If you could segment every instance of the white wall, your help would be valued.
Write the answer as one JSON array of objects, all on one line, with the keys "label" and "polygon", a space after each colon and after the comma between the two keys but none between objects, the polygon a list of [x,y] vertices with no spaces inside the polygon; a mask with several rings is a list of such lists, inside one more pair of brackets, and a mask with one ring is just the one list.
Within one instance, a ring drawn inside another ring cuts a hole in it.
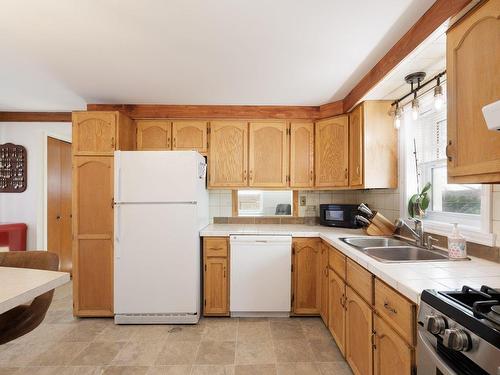
[{"label": "white wall", "polygon": [[27,246],[29,250],[44,249],[45,245],[45,230],[44,226],[45,218],[45,177],[46,155],[46,135],[71,140],[71,123],[0,123],[0,144],[11,143],[22,145],[27,149],[28,174],[27,187],[26,191],[22,193],[0,193],[0,222],[22,222],[28,224],[28,237]]}]

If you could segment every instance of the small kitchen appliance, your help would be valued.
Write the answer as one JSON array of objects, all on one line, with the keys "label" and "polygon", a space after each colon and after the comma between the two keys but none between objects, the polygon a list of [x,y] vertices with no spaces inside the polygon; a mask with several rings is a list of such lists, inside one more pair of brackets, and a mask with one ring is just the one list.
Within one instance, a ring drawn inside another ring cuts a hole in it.
[{"label": "small kitchen appliance", "polygon": [[324,226],[338,227],[349,228],[358,228],[361,226],[356,219],[356,215],[358,215],[358,205],[352,204],[320,204],[320,224]]}]

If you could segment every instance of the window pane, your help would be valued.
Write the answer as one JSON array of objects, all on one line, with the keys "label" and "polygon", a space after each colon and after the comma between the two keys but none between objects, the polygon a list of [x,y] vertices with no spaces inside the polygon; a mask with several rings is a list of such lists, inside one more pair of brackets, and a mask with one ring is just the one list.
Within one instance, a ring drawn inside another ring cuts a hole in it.
[{"label": "window pane", "polygon": [[292,216],[292,208],[293,192],[289,190],[283,191],[270,191],[248,190],[238,190],[238,216]]},{"label": "window pane", "polygon": [[[425,218],[430,220],[450,223],[457,222],[463,225],[480,227],[482,185],[460,184],[447,184],[447,163],[445,150],[447,141],[447,113],[446,104],[437,110],[434,105],[433,90],[420,97],[420,116],[416,121],[409,119],[416,147],[416,155],[414,153],[413,139],[408,139],[407,144],[411,145],[411,158],[414,164],[416,156],[419,184],[419,191],[429,181],[432,185],[430,196],[430,203]],[[408,172],[414,175],[415,163]]]},{"label": "window pane", "polygon": [[433,168],[432,179],[434,187],[432,193],[432,211],[472,214],[479,215],[481,208],[481,185],[469,184],[447,184],[447,171],[445,166]]}]

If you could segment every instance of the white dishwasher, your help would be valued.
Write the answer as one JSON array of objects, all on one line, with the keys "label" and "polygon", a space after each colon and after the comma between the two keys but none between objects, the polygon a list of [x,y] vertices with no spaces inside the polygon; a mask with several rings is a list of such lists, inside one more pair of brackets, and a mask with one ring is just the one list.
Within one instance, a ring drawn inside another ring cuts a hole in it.
[{"label": "white dishwasher", "polygon": [[278,236],[250,235],[231,235],[230,240],[230,308],[231,316],[249,317],[262,316],[289,316],[291,309],[291,257],[292,237],[288,235]]}]

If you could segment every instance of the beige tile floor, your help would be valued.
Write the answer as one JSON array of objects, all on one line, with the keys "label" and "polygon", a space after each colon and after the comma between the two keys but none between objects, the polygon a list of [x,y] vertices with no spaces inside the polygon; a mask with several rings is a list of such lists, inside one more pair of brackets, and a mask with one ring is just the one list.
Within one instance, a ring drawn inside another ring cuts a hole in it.
[{"label": "beige tile floor", "polygon": [[197,326],[166,325],[162,326],[115,326],[112,319],[77,319],[72,316],[71,283],[57,289],[51,307],[43,324],[27,335],[0,347],[0,375],[22,374],[59,375],[131,374],[144,375],[299,375],[340,375],[352,374],[320,318],[260,319],[240,319],[218,318],[202,319]]}]

